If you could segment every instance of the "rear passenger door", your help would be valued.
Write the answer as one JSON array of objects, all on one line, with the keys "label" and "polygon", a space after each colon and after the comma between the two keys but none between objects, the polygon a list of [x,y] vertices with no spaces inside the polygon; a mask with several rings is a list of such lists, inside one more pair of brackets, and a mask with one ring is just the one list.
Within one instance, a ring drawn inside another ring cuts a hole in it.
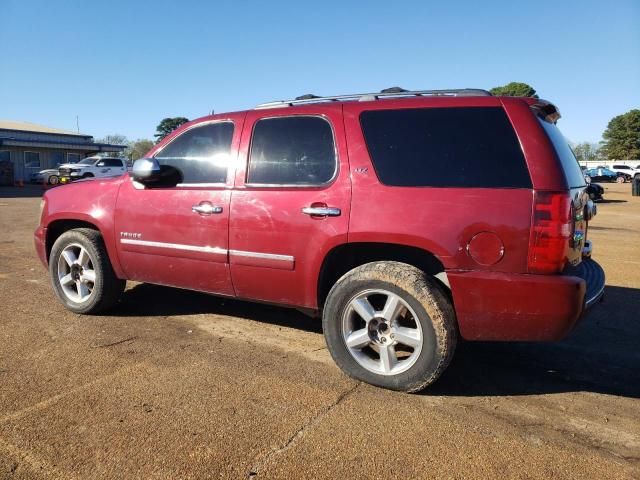
[{"label": "rear passenger door", "polygon": [[342,106],[324,106],[294,107],[273,110],[258,110],[247,113],[240,150],[239,163],[231,204],[229,247],[230,268],[236,296],[298,306],[316,307],[317,299],[316,282],[323,258],[336,245],[346,242],[350,209],[350,181],[342,114]]}]

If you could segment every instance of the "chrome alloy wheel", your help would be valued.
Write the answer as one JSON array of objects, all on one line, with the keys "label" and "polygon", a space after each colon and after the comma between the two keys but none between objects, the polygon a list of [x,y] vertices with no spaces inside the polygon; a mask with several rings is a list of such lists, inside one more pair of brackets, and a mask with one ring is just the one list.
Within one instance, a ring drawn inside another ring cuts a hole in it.
[{"label": "chrome alloy wheel", "polygon": [[415,364],[422,349],[424,338],[421,325],[415,312],[399,295],[386,290],[376,289],[362,291],[350,300],[342,318],[342,336],[349,352],[360,365],[370,372],[383,375],[395,375],[405,371]]},{"label": "chrome alloy wheel", "polygon": [[64,293],[68,299],[75,303],[83,303],[90,299],[94,289],[96,274],[94,268],[94,262],[89,253],[85,248],[78,244],[69,244],[61,253],[58,259],[58,280]]}]

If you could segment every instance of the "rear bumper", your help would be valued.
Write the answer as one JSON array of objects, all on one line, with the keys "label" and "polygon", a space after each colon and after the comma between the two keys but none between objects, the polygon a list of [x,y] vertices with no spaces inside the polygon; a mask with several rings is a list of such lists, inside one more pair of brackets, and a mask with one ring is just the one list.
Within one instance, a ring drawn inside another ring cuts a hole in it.
[{"label": "rear bumper", "polygon": [[605,279],[603,269],[593,260],[585,259],[579,267],[562,275],[513,274],[493,272],[447,272],[452,292],[461,337],[468,340],[501,341],[549,341],[560,340],[571,331],[587,308],[597,302],[603,295]]},{"label": "rear bumper", "polygon": [[39,258],[45,267],[48,267],[46,252],[46,227],[38,226],[34,233],[34,244],[36,252]]},{"label": "rear bumper", "polygon": [[563,275],[578,277],[584,280],[586,284],[585,301],[585,309],[588,309],[601,300],[604,294],[605,282],[605,273],[601,266],[596,262],[590,258],[591,252],[591,244],[588,240],[587,252],[583,252],[583,260],[578,266],[567,269]]}]

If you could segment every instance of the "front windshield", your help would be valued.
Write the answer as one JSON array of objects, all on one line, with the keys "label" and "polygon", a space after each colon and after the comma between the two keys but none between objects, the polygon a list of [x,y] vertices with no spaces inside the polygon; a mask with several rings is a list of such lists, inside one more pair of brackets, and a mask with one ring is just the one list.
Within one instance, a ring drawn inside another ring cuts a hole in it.
[{"label": "front windshield", "polygon": [[96,159],[94,158],[85,158],[77,163],[77,165],[92,165],[95,163]]}]

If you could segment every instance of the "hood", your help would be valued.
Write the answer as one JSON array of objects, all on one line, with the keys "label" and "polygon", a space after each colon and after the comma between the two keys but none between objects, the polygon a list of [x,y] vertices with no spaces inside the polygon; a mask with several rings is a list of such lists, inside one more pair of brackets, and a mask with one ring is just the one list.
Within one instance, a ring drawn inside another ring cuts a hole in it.
[{"label": "hood", "polygon": [[85,168],[91,166],[89,165],[82,165],[75,163],[66,163],[60,165],[59,168],[63,168],[80,169]]}]

